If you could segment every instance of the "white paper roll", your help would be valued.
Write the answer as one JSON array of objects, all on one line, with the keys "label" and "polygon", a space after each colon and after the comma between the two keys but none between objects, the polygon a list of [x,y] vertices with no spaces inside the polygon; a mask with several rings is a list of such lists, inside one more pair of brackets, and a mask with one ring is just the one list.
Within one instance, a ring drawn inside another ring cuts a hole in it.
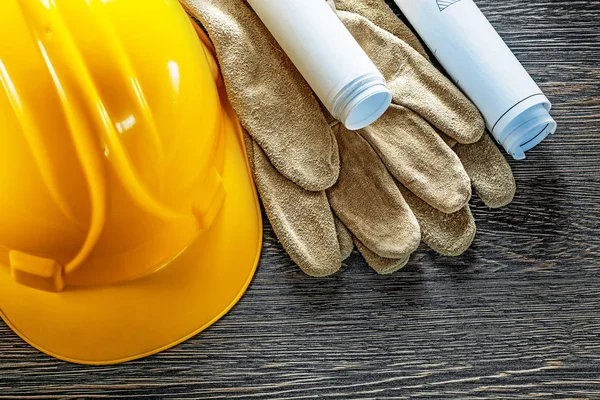
[{"label": "white paper roll", "polygon": [[548,135],[556,131],[556,124],[549,113],[552,105],[472,0],[395,0],[401,10],[439,61],[458,85],[481,111],[487,126],[499,143],[516,159],[525,159],[525,152],[538,144]]},{"label": "white paper roll", "polygon": [[324,0],[247,0],[251,6],[326,107],[333,116],[351,130],[360,129],[370,124],[380,117],[390,105],[392,96],[387,87],[384,77],[344,26],[335,13]]}]

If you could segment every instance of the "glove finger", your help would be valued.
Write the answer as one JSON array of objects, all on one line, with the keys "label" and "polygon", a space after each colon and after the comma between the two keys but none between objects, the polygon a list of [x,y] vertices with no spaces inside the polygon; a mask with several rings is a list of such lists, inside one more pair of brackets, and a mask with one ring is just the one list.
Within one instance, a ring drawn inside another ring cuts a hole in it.
[{"label": "glove finger", "polygon": [[371,147],[361,136],[349,131],[340,124],[333,128],[340,150],[340,176],[337,183],[326,192],[334,212],[352,233],[356,237],[378,255],[389,258],[405,258],[417,248],[420,241],[420,231],[417,221],[376,152]]},{"label": "glove finger", "polygon": [[493,141],[490,135],[486,134],[477,142],[473,144],[459,144],[453,139],[439,132],[438,132],[447,145],[453,148],[461,160],[462,164],[470,178],[475,191],[488,207],[493,208],[497,208],[502,207],[508,204],[513,200],[516,190],[516,184],[510,166],[501,152]]},{"label": "glove finger", "polygon": [[356,246],[369,266],[378,273],[383,275],[388,274],[395,272],[404,267],[409,262],[410,255],[403,259],[395,259],[385,258],[378,255],[372,251],[358,240],[359,239],[355,239]]},{"label": "glove finger", "polygon": [[339,219],[338,217],[334,216],[334,221],[338,240],[340,248],[341,258],[342,261],[349,258],[354,248],[354,243],[353,238],[351,233]]},{"label": "glove finger", "polygon": [[435,130],[418,115],[410,110],[393,104],[380,119],[368,127],[359,132],[371,145],[377,152],[392,175],[415,194],[433,207],[445,213],[452,213],[462,208],[467,203],[471,196],[471,182],[458,157],[444,142]]},{"label": "glove finger", "polygon": [[383,0],[335,0],[335,5],[337,10],[353,13],[360,15],[372,22],[379,27],[389,32],[406,43],[422,55],[423,57],[428,58],[427,53],[416,35],[409,29]]},{"label": "glove finger", "polygon": [[442,255],[453,256],[457,256],[461,254],[469,248],[475,236],[476,230],[475,222],[468,205],[451,214],[445,214],[433,208],[412,193],[400,184],[397,184],[399,188],[418,220],[421,227],[423,241],[433,250]]},{"label": "glove finger", "polygon": [[393,103],[401,105],[414,111],[442,132],[462,143],[472,143],[480,139],[484,131],[484,122],[476,107],[444,76],[425,58],[406,43],[388,32],[378,27],[363,17],[356,14],[339,11],[338,16],[383,74],[393,95]]},{"label": "glove finger", "polygon": [[334,184],[337,179],[339,168],[338,150],[332,132],[309,86],[246,2],[242,0],[181,0],[185,8],[201,21],[213,41],[230,101],[244,126],[264,151],[272,164],[282,175],[308,190],[322,190]]},{"label": "glove finger", "polygon": [[516,190],[516,184],[510,166],[490,136],[486,134],[481,140],[473,144],[467,145],[457,144],[454,149],[461,160],[465,169],[470,177],[473,186],[476,192],[482,200],[488,207],[493,208],[503,207],[508,204],[513,200]]},{"label": "glove finger", "polygon": [[340,247],[333,216],[326,195],[324,191],[308,191],[298,186],[280,174],[271,164],[256,142],[252,142],[251,150],[247,153],[252,157],[251,165],[253,169],[257,187],[270,222],[278,238],[286,251],[297,265],[307,274],[311,276],[326,276],[337,272],[341,267],[341,260]]}]

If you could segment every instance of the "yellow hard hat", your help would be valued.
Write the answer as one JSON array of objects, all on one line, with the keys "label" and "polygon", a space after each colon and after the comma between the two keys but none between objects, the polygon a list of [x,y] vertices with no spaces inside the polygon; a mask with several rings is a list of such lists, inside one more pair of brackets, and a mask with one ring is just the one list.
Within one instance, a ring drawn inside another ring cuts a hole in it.
[{"label": "yellow hard hat", "polygon": [[0,159],[0,315],[13,330],[31,345],[57,358],[78,363],[97,364],[118,363],[150,355],[184,341],[209,326],[227,312],[243,294],[253,276],[260,252],[262,234],[260,210],[247,162],[240,125],[228,103],[209,41],[199,41],[198,33],[177,0],[3,0],[0,6]]}]

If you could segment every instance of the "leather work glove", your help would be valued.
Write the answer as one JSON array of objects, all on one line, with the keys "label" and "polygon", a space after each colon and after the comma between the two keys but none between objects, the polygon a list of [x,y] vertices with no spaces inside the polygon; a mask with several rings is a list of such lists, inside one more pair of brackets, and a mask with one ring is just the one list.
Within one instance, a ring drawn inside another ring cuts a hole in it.
[{"label": "leather work glove", "polygon": [[[483,131],[483,122],[474,106],[412,46],[420,46],[414,36],[407,37],[411,42],[405,42],[357,13],[340,11],[339,16],[385,76],[393,94],[393,105],[378,122],[358,132],[349,132],[340,124],[331,124],[332,118],[322,110],[307,84],[244,0],[182,0],[188,10],[202,22],[215,46],[231,102],[248,134],[247,146],[257,185],[268,216],[278,237],[293,260],[309,275],[320,276],[332,274],[340,268],[342,260],[349,255],[355,242],[367,261],[379,273],[389,273],[405,265],[422,236],[415,215],[420,218],[425,240],[435,249],[455,253],[468,247],[474,234],[472,217],[466,205],[471,194],[469,178],[459,159],[437,132],[443,132],[446,140],[461,143],[477,143]],[[415,209],[414,215],[406,201]]]},{"label": "leather work glove", "polygon": [[[511,168],[489,134],[483,135],[477,143],[468,144],[442,134],[443,139],[455,150],[469,176],[474,189],[483,202],[490,208],[503,207],[511,202],[516,192],[516,187]],[[476,231],[475,222],[468,205],[453,214],[446,214],[431,206],[401,186],[399,186],[406,200],[420,223],[423,240],[433,250],[443,255],[457,256],[463,253],[471,244]],[[335,0],[334,3],[340,17],[355,38],[365,38],[367,29],[363,28],[362,19],[366,19],[389,32],[413,48],[429,61],[429,58],[419,40],[414,34],[393,12],[383,0]],[[395,71],[395,60],[386,60],[385,53],[379,45],[368,39],[358,41],[387,78],[386,70]],[[392,259],[386,263],[394,263]]]}]

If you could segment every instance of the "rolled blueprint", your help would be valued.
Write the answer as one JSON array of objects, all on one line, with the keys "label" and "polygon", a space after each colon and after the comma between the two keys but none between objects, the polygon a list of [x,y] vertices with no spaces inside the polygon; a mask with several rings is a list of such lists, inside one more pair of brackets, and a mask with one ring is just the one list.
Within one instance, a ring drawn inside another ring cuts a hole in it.
[{"label": "rolled blueprint", "polygon": [[360,129],[370,124],[380,117],[390,105],[392,96],[381,73],[351,35],[325,0],[247,0],[254,10],[322,102],[333,116],[351,130]]},{"label": "rolled blueprint", "polygon": [[395,0],[401,10],[427,45],[455,82],[467,95],[480,110],[490,131],[499,143],[516,159],[524,159],[526,151],[537,145],[548,135],[556,131],[556,124],[549,113],[551,106],[550,102],[542,92],[473,1],[474,0]]}]

